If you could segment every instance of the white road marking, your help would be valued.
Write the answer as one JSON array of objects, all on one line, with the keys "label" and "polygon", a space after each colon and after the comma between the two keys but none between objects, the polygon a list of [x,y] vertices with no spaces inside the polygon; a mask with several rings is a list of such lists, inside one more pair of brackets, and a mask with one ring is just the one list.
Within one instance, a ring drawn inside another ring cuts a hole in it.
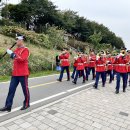
[{"label": "white road marking", "polygon": [[72,89],[67,90],[67,92],[71,92],[85,87],[91,85],[95,83],[96,82],[93,82],[86,84]]},{"label": "white road marking", "polygon": [[[67,92],[62,92],[57,94],[56,94],[43,99],[41,99],[37,101],[30,103],[31,107],[32,106],[37,104],[48,100],[62,95],[66,93]],[[12,111],[8,113],[9,112],[4,113],[0,113],[0,117],[14,112],[20,110],[20,108],[23,106],[12,109]]]},{"label": "white road marking", "polygon": [[[62,95],[67,93],[72,92],[78,89],[82,88],[86,86],[88,86],[94,83],[93,81],[92,83],[86,84],[73,89],[68,90],[54,95],[47,97],[43,99],[38,100],[31,103],[29,104],[32,106],[45,101],[49,100]],[[9,114],[8,112],[4,113],[0,113],[0,117],[7,115],[14,112],[18,111],[18,110],[23,106],[19,107],[12,109],[12,110]]]},{"label": "white road marking", "polygon": [[92,88],[87,88],[87,89],[77,92],[66,97],[62,98],[50,103],[35,109],[26,113],[24,113],[15,117],[0,123],[0,126],[2,126],[13,121],[28,115],[38,111],[39,110],[44,109],[42,108],[46,108],[59,102],[69,98],[77,94],[90,89]]}]

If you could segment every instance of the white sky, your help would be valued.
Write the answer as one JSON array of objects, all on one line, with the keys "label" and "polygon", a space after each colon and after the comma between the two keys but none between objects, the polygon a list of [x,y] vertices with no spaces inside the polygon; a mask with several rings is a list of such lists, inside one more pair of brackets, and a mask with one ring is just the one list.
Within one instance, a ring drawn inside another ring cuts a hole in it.
[{"label": "white sky", "polygon": [[[106,26],[112,31],[116,33],[116,35],[122,37],[127,47],[130,49],[130,0],[50,0],[55,3],[54,4],[58,6],[58,8],[62,10],[69,9],[73,10],[74,11],[79,12],[77,13],[81,16],[87,17],[86,18],[97,22],[100,23],[104,24]],[[12,3],[16,3],[21,0],[8,0]]]}]

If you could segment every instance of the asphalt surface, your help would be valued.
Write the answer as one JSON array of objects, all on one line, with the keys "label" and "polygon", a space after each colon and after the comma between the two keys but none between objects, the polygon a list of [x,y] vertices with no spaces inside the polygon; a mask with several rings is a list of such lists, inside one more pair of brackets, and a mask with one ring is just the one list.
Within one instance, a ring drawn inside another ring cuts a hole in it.
[{"label": "asphalt surface", "polygon": [[[18,87],[15,94],[13,107],[14,111],[10,113],[0,113],[0,122],[1,122],[10,118],[12,118],[16,116],[27,112],[32,110],[36,108],[47,104],[64,97],[70,95],[74,93],[82,90],[92,86],[94,82],[94,81],[91,80],[91,76],[89,80],[84,85],[82,82],[82,78],[79,79],[76,86],[72,83],[72,79],[70,82],[66,81],[66,73],[64,76],[63,82],[57,82],[56,79],[58,79],[59,75],[54,75],[42,77],[29,79],[29,88],[30,92],[31,104],[32,104],[30,109],[26,111],[19,111],[19,109],[18,107],[21,107],[23,103],[24,98],[23,95],[22,90],[20,84]],[[9,86],[9,82],[4,82],[6,83],[0,83],[0,108],[4,106],[5,102],[8,92]],[[16,109],[18,108],[18,110]]]}]

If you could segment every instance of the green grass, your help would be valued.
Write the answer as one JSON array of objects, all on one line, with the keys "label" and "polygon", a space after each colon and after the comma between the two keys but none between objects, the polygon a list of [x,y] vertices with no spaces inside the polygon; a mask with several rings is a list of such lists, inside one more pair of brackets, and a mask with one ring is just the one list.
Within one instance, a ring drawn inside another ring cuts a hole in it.
[{"label": "green grass", "polygon": [[54,74],[58,74],[60,72],[54,71],[47,70],[49,71],[44,71],[36,73],[32,73],[30,76],[30,78],[35,77],[45,76]]},{"label": "green grass", "polygon": [[[49,71],[44,71],[30,74],[29,78],[30,77],[31,78],[35,77],[46,76],[54,74],[58,74],[60,72],[55,71],[51,71],[47,70]],[[0,82],[4,82],[9,81],[11,76],[0,76]]]},{"label": "green grass", "polygon": [[[29,77],[31,78],[35,77],[46,76],[54,74],[59,74],[61,72],[55,71],[45,70],[47,71],[43,71],[35,73],[31,73]],[[0,82],[5,82],[10,80],[11,76],[0,76]],[[74,69],[70,68],[70,72],[72,72],[72,70]]]}]

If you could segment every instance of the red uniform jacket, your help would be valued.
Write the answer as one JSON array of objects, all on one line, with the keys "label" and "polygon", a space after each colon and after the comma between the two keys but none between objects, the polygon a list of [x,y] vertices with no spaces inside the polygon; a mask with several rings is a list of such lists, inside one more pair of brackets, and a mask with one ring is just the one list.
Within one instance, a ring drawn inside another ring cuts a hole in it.
[{"label": "red uniform jacket", "polygon": [[77,67],[77,61],[78,60],[74,59],[74,63],[73,66],[76,67]]},{"label": "red uniform jacket", "polygon": [[[130,63],[130,56],[128,54],[126,57],[129,63]],[[128,72],[130,72],[130,65],[128,65]]]},{"label": "red uniform jacket", "polygon": [[113,69],[115,72],[118,68],[118,64],[115,64],[115,61],[116,57],[114,57],[116,56],[112,57]]},{"label": "red uniform jacket", "polygon": [[89,62],[88,67],[95,67],[96,63],[95,65],[96,61],[96,55],[90,55],[89,58]]},{"label": "red uniform jacket", "polygon": [[87,56],[83,58],[86,58],[84,59],[85,61],[84,66],[87,67],[89,66],[88,57]]},{"label": "red uniform jacket", "polygon": [[62,67],[69,66],[70,66],[70,64],[69,60],[70,54],[68,53],[64,54],[61,54],[59,57],[59,58],[61,61],[61,65]]},{"label": "red uniform jacket", "polygon": [[114,63],[117,64],[117,68],[116,71],[120,73],[127,73],[128,71],[127,65],[126,64],[128,63],[128,59],[126,57],[120,56],[116,58]]},{"label": "red uniform jacket", "polygon": [[24,47],[20,47],[22,48],[17,48],[14,52],[14,53],[16,56],[14,59],[13,65],[13,69],[12,76],[28,76],[29,74],[28,59],[30,54],[28,48]]},{"label": "red uniform jacket", "polygon": [[113,62],[112,57],[108,57],[107,59],[106,57],[107,69],[108,70],[113,70]]},{"label": "red uniform jacket", "polygon": [[78,57],[76,61],[77,61],[77,68],[75,69],[80,70],[84,70],[84,63],[85,61],[83,57]]},{"label": "red uniform jacket", "polygon": [[105,62],[104,58],[99,58],[96,62],[96,72],[102,72],[106,71],[106,60]]}]

